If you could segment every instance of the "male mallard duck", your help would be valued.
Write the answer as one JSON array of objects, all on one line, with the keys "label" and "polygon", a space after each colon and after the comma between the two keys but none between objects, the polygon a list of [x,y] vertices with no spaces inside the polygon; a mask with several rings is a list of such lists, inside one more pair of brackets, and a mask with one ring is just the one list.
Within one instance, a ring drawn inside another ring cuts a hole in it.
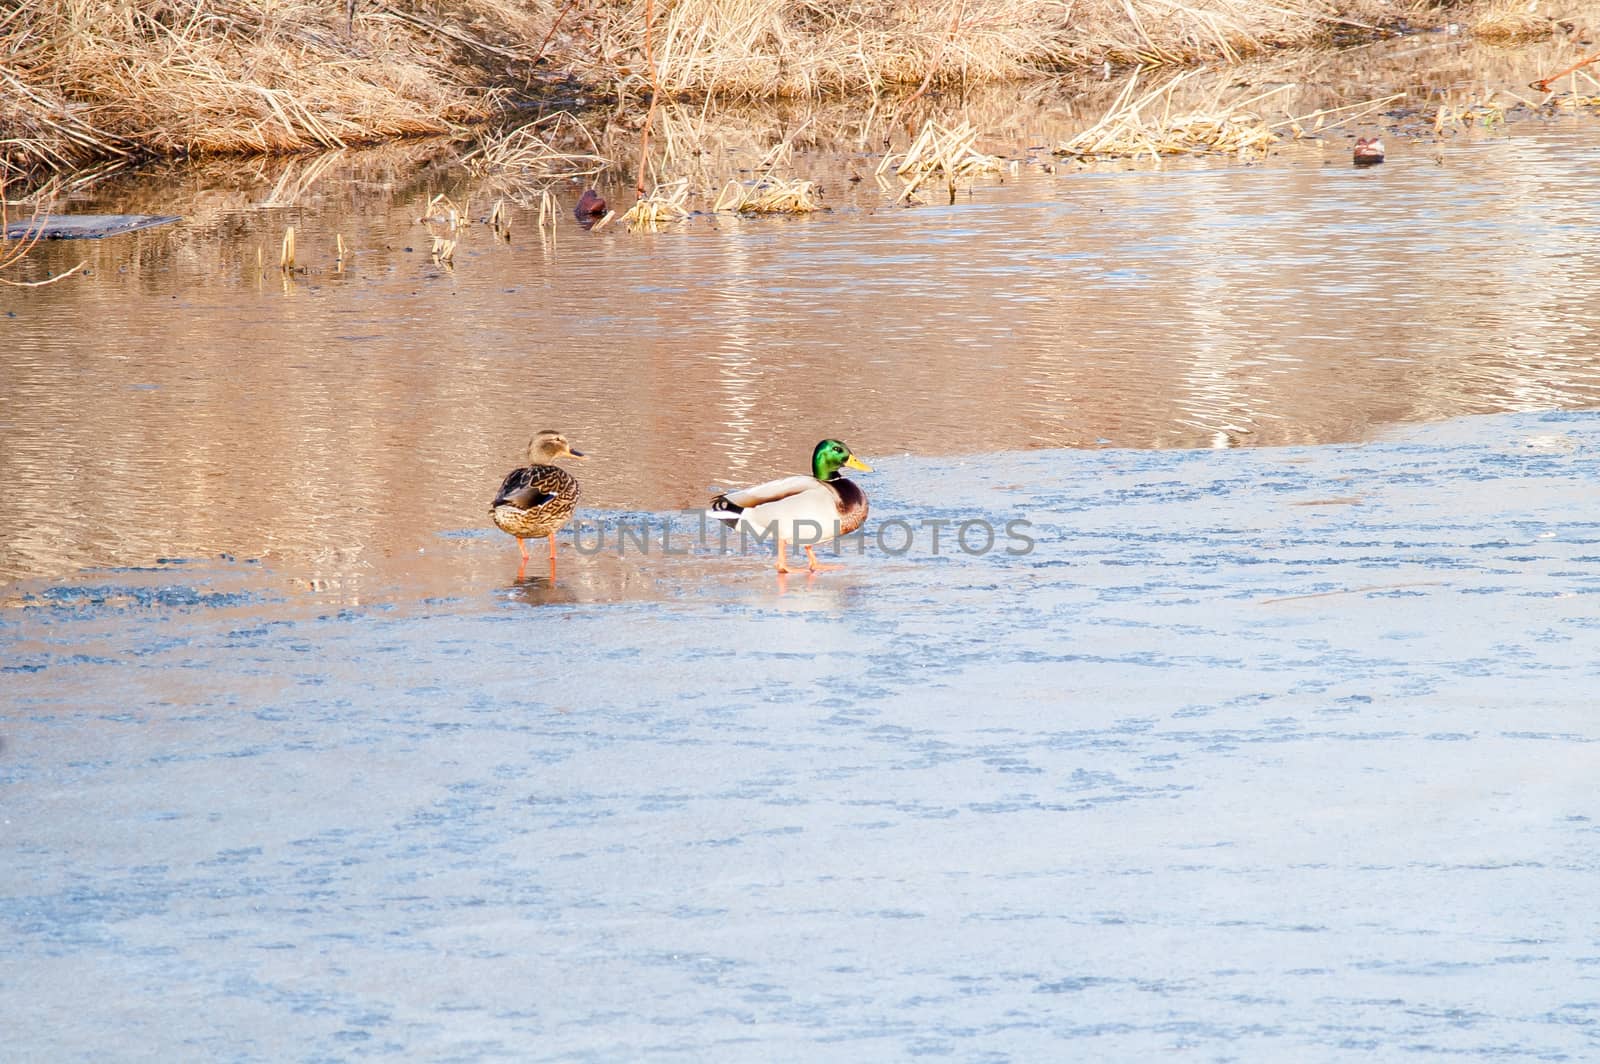
[{"label": "male mallard duck", "polygon": [[1385,149],[1380,138],[1358,138],[1353,148],[1353,161],[1356,166],[1366,166],[1378,164],[1384,162],[1385,156]]},{"label": "male mallard duck", "polygon": [[761,538],[776,534],[778,551],[777,570],[782,573],[791,571],[786,564],[785,545],[792,542],[802,545],[811,571],[819,569],[812,544],[853,532],[862,526],[869,512],[866,494],[851,481],[838,475],[841,466],[871,472],[871,468],[854,456],[849,447],[837,440],[827,439],[816,444],[812,459],[813,476],[791,476],[714,497],[709,515],[730,525],[745,525]]},{"label": "male mallard duck", "polygon": [[556,557],[555,534],[572,516],[580,496],[579,484],[569,473],[553,465],[543,464],[561,458],[584,458],[583,453],[572,449],[563,434],[554,430],[545,430],[538,433],[528,444],[528,465],[508,473],[491,505],[490,516],[497,527],[517,538],[523,561],[527,561],[529,553],[523,539],[533,537],[548,537],[551,565]]}]

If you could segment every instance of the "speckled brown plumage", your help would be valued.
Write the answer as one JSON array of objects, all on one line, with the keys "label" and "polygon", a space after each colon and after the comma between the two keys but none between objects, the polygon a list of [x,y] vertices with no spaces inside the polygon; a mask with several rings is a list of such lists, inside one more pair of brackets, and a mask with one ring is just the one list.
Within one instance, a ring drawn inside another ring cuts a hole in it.
[{"label": "speckled brown plumage", "polygon": [[525,563],[528,557],[525,539],[548,537],[552,572],[556,550],[555,535],[573,516],[581,495],[577,480],[564,470],[548,463],[561,458],[584,458],[583,453],[572,449],[563,435],[556,430],[542,430],[529,442],[526,465],[513,471],[505,477],[490,507],[490,516],[496,527],[516,537]]},{"label": "speckled brown plumage", "polygon": [[581,493],[577,480],[564,470],[552,465],[532,465],[512,471],[505,479],[491,506],[491,518],[498,528],[518,538],[538,538],[552,535],[567,523],[574,514]]}]

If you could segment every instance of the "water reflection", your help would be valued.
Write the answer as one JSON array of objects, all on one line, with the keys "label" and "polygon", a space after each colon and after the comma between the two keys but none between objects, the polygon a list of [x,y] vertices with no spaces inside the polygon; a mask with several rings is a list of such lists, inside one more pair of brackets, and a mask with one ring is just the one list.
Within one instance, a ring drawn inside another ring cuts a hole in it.
[{"label": "water reflection", "polygon": [[[577,588],[559,581],[553,565],[548,567],[548,571],[540,571],[533,575],[527,575],[525,571],[519,570],[517,578],[505,591],[511,601],[530,606],[565,605],[579,602],[581,598]],[[543,569],[538,564],[535,569]]]},{"label": "water reflection", "polygon": [[[1060,141],[1098,112],[1058,87],[972,102],[968,112],[1018,168],[946,206],[899,209],[870,180],[881,129],[859,115],[805,124],[792,168],[823,183],[834,212],[800,221],[699,217],[679,232],[581,231],[569,211],[582,187],[569,189],[555,236],[538,235],[530,211],[516,218],[510,243],[470,229],[449,272],[432,261],[422,215],[438,190],[468,201],[440,144],[131,177],[84,192],[71,208],[184,213],[183,227],[42,252],[40,271],[89,256],[92,276],[52,288],[0,293],[0,578],[219,551],[312,563],[327,557],[404,557],[431,546],[438,531],[480,527],[487,499],[534,429],[555,423],[582,437],[600,455],[584,469],[585,504],[604,509],[682,510],[703,504],[706,484],[747,482],[800,468],[816,438],[839,435],[868,456],[1039,447],[1207,447],[1353,440],[1387,424],[1489,411],[1592,405],[1600,396],[1592,204],[1600,198],[1600,135],[1591,119],[1538,119],[1490,136],[1389,138],[1390,162],[1369,172],[1350,169],[1346,139],[1288,147],[1262,163],[1045,169],[1039,147]],[[1385,53],[1324,60],[1310,83],[1327,100],[1370,97],[1384,76],[1422,100],[1470,78],[1522,85],[1538,58],[1404,41]],[[777,114],[739,126],[682,128],[707,184],[758,159],[801,120]],[[276,251],[285,225],[295,224],[303,272],[277,271]],[[626,189],[600,184],[609,201],[626,202]],[[336,240],[350,251],[334,273]]]}]

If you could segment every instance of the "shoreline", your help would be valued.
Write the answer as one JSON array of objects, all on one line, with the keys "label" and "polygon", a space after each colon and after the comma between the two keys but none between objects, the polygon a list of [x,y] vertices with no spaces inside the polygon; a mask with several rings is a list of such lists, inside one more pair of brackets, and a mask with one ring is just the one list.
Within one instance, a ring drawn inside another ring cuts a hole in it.
[{"label": "shoreline", "polygon": [[[1450,22],[1469,27],[1495,9],[1491,0],[1469,7],[1395,13],[1379,0],[1368,0],[1345,14],[1226,0],[1220,29],[1179,17],[1144,26],[1129,21],[1130,7],[1109,3],[1078,11],[1071,25],[1052,24],[1043,3],[964,8],[919,11],[922,22],[895,21],[870,5],[851,15],[818,6],[821,21],[776,53],[722,54],[715,18],[700,31],[703,51],[672,55],[647,72],[643,60],[674,44],[693,5],[678,5],[660,26],[628,26],[593,11],[535,3],[520,7],[495,0],[458,0],[455,22],[439,22],[396,7],[356,5],[348,25],[329,5],[287,0],[270,19],[235,11],[207,23],[165,27],[116,20],[103,0],[79,0],[59,5],[30,0],[0,31],[0,50],[12,54],[14,67],[0,69],[14,106],[0,117],[0,179],[29,183],[121,159],[291,153],[441,133],[584,96],[621,112],[643,115],[651,98],[682,101],[901,95],[1077,71],[1124,71],[1151,62],[1173,69],[1207,63],[1234,65],[1256,56],[1328,42],[1327,51],[1349,46],[1352,33],[1374,40],[1402,37]],[[842,64],[831,50],[852,33],[869,52]],[[793,15],[779,1],[768,16],[781,21]],[[1569,24],[1548,23],[1545,40]]]}]

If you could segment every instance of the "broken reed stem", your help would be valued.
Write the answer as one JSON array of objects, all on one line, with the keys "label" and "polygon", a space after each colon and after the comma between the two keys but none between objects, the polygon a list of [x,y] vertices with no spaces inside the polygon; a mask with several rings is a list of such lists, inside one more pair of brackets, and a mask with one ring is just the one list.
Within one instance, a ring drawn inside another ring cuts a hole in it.
[{"label": "broken reed stem", "polygon": [[567,0],[567,2],[559,12],[535,53],[534,61],[544,58],[546,48],[564,19],[576,4],[577,0]]},{"label": "broken reed stem", "polygon": [[550,246],[554,248],[558,234],[558,222],[560,214],[559,205],[555,196],[546,188],[540,195],[537,228],[541,242],[549,241]]},{"label": "broken reed stem", "polygon": [[1600,50],[1596,53],[1573,64],[1556,73],[1532,82],[1529,86],[1543,92],[1550,92],[1549,83],[1592,64],[1600,61]]},{"label": "broken reed stem", "polygon": [[920,98],[928,91],[934,77],[939,70],[949,43],[956,37],[965,8],[965,0],[958,0],[954,6],[950,25],[946,34],[941,40],[938,50],[930,62],[920,85],[908,98],[901,102],[899,109],[903,110]]},{"label": "broken reed stem", "polygon": [[285,272],[292,272],[295,268],[295,230],[293,225],[286,227],[281,245],[280,258],[280,269]]},{"label": "broken reed stem", "polygon": [[1321,109],[1309,113],[1268,124],[1267,128],[1275,129],[1287,126],[1293,129],[1305,122],[1315,120],[1316,124],[1315,129],[1319,130],[1328,124],[1323,120],[1330,116],[1346,111],[1354,112],[1343,117],[1335,126],[1359,119],[1388,104],[1406,97],[1407,93],[1395,93],[1385,97],[1365,102]]},{"label": "broken reed stem", "polygon": [[640,161],[636,181],[636,197],[642,200],[645,195],[645,176],[649,161],[649,141],[659,97],[659,83],[653,51],[653,33],[654,0],[645,0],[644,48],[646,65],[650,75],[650,100],[644,123],[641,129]]}]

